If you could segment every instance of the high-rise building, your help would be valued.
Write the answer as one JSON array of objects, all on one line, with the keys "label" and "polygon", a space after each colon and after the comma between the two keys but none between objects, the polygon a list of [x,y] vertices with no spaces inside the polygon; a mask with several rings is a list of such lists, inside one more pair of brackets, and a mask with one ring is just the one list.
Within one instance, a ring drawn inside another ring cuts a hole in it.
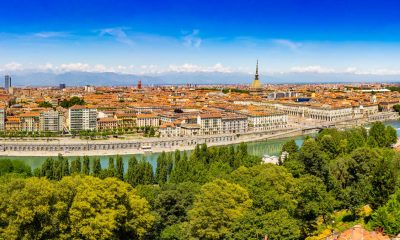
[{"label": "high-rise building", "polygon": [[66,84],[65,83],[61,83],[60,85],[59,83],[59,89],[65,89],[66,88]]},{"label": "high-rise building", "polygon": [[11,81],[11,77],[8,75],[6,75],[5,78],[5,85],[4,85],[6,90],[10,90],[9,89],[12,85]]},{"label": "high-rise building", "polygon": [[64,118],[62,113],[57,111],[51,110],[50,111],[42,112],[40,114],[40,131],[45,132],[62,132],[63,130],[63,120]]},{"label": "high-rise building", "polygon": [[4,131],[5,129],[5,116],[6,114],[5,109],[1,108],[0,109],[0,131]]},{"label": "high-rise building", "polygon": [[97,127],[97,109],[91,108],[90,108],[83,106],[75,105],[69,109],[68,123],[70,132],[71,131],[90,130],[95,130]]},{"label": "high-rise building", "polygon": [[137,89],[141,89],[142,88],[142,84],[141,80],[139,80],[137,85]]},{"label": "high-rise building", "polygon": [[259,79],[258,68],[258,61],[257,59],[256,70],[255,77],[253,81],[250,86],[250,89],[253,90],[260,90],[262,89],[262,85]]}]

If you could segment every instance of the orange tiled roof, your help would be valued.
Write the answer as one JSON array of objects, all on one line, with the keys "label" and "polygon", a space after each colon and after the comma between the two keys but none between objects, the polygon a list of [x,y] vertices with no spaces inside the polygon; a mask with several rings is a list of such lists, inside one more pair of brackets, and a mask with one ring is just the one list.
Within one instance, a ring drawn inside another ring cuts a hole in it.
[{"label": "orange tiled roof", "polygon": [[366,230],[359,225],[355,225],[355,226],[342,232],[338,234],[331,235],[330,237],[327,237],[327,240],[389,240],[391,239],[387,236],[375,231],[370,232]]}]

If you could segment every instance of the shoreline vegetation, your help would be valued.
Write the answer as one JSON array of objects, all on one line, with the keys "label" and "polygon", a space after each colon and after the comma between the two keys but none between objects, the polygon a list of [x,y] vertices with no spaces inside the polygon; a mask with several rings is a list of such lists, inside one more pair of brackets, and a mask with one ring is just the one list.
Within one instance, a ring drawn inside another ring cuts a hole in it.
[{"label": "shoreline vegetation", "polygon": [[[41,156],[45,157],[50,156],[54,157],[60,155],[73,157],[86,155],[95,157],[96,156],[126,155],[139,154],[170,152],[177,150],[187,151],[195,148],[196,144],[187,145],[183,144],[162,147],[158,146],[149,149],[135,148],[115,149],[111,148],[103,150],[71,150],[57,151],[35,150],[13,151],[0,151],[0,156],[18,157]],[[5,139],[4,143],[13,144],[40,144],[57,143],[56,146],[64,145],[68,147],[78,144],[84,145],[91,144],[119,144],[125,142],[135,142],[144,144],[156,141],[165,142],[178,140],[184,142],[186,138],[160,139],[162,138],[154,138],[132,139],[124,139],[92,140],[88,140],[68,138],[49,138],[52,140],[36,139]],[[242,142],[253,142],[267,140],[283,139],[291,137],[307,136],[311,132],[304,133],[301,128],[289,128],[284,131],[282,130],[269,132],[244,134],[229,141],[211,142],[207,142],[207,139],[213,137],[217,137],[212,135],[208,136],[198,136],[197,144],[207,143],[210,146],[221,146],[235,144],[239,144]],[[351,128],[357,126],[352,125],[348,125],[344,128]],[[363,124],[372,124],[372,122]]]},{"label": "shoreline vegetation", "polygon": [[210,147],[205,144],[197,145],[190,155],[185,152],[162,153],[158,158],[156,169],[143,159],[130,158],[126,172],[121,157],[109,158],[108,166],[102,168],[99,159],[90,160],[87,156],[69,161],[61,155],[56,158],[48,158],[41,167],[33,170],[27,168],[22,162],[10,160],[0,164],[0,212],[0,238],[11,239],[68,239],[72,238],[91,239],[259,239],[267,237],[271,239],[308,240],[321,239],[359,224],[368,230],[378,230],[391,237],[400,233],[398,222],[400,210],[400,155],[391,148],[397,141],[397,134],[394,128],[379,122],[373,124],[368,131],[362,126],[345,130],[324,129],[314,137],[307,137],[300,149],[292,139],[284,144],[282,151],[289,154],[277,164],[261,164],[261,158],[249,154],[245,142],[237,146]]}]

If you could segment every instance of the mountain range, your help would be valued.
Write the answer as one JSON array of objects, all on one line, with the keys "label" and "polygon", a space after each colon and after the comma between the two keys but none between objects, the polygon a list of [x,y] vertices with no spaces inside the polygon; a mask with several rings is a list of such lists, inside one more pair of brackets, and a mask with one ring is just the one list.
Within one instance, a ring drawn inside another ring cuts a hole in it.
[{"label": "mountain range", "polygon": [[[57,86],[61,83],[65,83],[68,86],[82,86],[86,85],[107,86],[135,86],[140,79],[144,86],[177,84],[196,84],[200,85],[223,84],[250,84],[254,77],[252,74],[237,72],[228,73],[220,72],[170,72],[140,75],[141,74],[126,74],[110,72],[66,72],[62,73],[48,72],[27,72],[22,71],[8,73],[4,72],[0,72],[1,75],[11,74],[13,86]],[[277,84],[292,83],[296,84],[305,83],[313,84],[314,83],[338,83],[361,82],[400,82],[400,75],[381,75],[365,74],[343,73],[315,73],[287,72],[289,73],[260,74],[260,79],[263,84]]]}]

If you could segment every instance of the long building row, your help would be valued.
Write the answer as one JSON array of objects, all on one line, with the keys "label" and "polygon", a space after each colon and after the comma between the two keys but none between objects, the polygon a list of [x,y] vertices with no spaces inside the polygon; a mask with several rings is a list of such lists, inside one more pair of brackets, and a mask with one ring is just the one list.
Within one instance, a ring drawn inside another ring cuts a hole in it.
[{"label": "long building row", "polygon": [[11,132],[21,131],[26,132],[77,132],[85,130],[109,131],[147,127],[151,127],[158,129],[160,137],[194,136],[226,134],[238,134],[250,132],[256,132],[288,128],[288,115],[283,112],[265,108],[257,109],[241,109],[237,111],[230,111],[226,109],[219,109],[215,108],[204,110],[200,110],[184,112],[175,112],[172,110],[158,110],[114,112],[99,111],[95,108],[77,105],[68,109],[65,115],[60,111],[54,110],[50,110],[38,112],[28,112],[20,114],[16,116],[6,116],[4,109],[0,109],[0,131]]}]

